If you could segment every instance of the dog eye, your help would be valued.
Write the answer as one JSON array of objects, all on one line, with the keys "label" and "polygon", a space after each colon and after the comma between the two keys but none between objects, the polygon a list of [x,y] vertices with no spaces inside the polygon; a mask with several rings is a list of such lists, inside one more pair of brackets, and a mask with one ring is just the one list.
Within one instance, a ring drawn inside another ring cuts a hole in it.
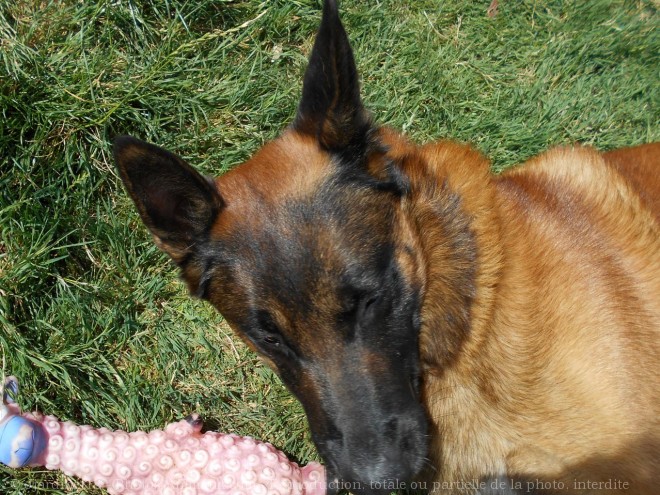
[{"label": "dog eye", "polygon": [[373,306],[378,300],[378,296],[373,296],[369,298],[364,302],[363,311],[365,312],[369,310],[369,308]]},{"label": "dog eye", "polygon": [[363,298],[359,306],[358,312],[359,311],[358,315],[359,321],[363,321],[368,320],[374,316],[374,312],[377,310],[380,299],[379,294],[373,294]]},{"label": "dog eye", "polygon": [[339,313],[338,320],[341,323],[352,324],[360,322],[364,323],[372,317],[375,310],[378,306],[380,299],[380,294],[372,291],[360,290],[351,290],[345,297],[342,305],[344,309]]},{"label": "dog eye", "polygon": [[290,348],[279,327],[272,316],[267,311],[260,311],[257,315],[257,319],[255,323],[255,327],[252,334],[254,342],[258,345],[266,352],[269,350],[276,350],[279,352],[288,352]]},{"label": "dog eye", "polygon": [[263,343],[269,346],[279,346],[281,342],[280,343],[280,339],[274,336],[268,335],[270,336],[265,336],[262,340]]}]

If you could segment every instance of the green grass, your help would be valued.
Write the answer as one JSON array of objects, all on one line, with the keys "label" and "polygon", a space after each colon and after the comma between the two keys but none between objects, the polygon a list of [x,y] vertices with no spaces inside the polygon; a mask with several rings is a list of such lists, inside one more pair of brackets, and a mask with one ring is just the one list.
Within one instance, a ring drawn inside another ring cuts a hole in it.
[{"label": "green grass", "polygon": [[[155,249],[119,182],[108,149],[114,135],[127,132],[174,150],[206,173],[219,174],[240,163],[287,124],[294,114],[306,62],[320,14],[318,2],[245,0],[85,1],[0,0],[0,339],[4,373],[18,376],[22,385],[21,405],[77,422],[128,430],[156,428],[197,410],[214,429],[252,435],[271,442],[304,463],[316,457],[301,410],[274,375],[231,334],[221,318],[202,302],[190,300],[167,258]],[[497,170],[521,161],[555,144],[580,141],[605,149],[660,139],[660,87],[659,82],[660,22],[655,1],[502,1],[496,19],[485,16],[489,1],[437,0],[344,0],[342,12],[363,78],[364,98],[379,122],[403,129],[418,141],[446,137],[471,142],[491,157]],[[0,468],[0,494],[101,493],[96,489],[56,473]]]}]

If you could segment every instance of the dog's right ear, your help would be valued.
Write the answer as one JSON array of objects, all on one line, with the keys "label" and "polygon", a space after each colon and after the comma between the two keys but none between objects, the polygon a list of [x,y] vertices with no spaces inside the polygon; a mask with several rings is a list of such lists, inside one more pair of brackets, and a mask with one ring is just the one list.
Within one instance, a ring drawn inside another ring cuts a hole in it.
[{"label": "dog's right ear", "polygon": [[200,174],[179,157],[163,149],[129,136],[120,136],[115,139],[113,145],[113,153],[120,175],[127,190],[134,202],[143,221],[153,235],[157,245],[178,263],[182,262],[191,252],[196,244],[206,236],[222,207],[223,202],[213,182]]},{"label": "dog's right ear", "polygon": [[321,23],[304,78],[302,97],[293,127],[300,132],[316,137],[321,145],[331,151],[344,151],[347,147],[366,148],[367,135],[372,123],[361,101],[358,74],[349,40],[340,19],[336,0],[325,0]]}]

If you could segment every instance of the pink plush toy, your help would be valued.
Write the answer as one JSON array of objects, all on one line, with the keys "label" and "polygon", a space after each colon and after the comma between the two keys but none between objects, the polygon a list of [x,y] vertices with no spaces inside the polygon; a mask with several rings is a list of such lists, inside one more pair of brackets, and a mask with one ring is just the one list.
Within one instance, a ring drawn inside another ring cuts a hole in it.
[{"label": "pink plush toy", "polygon": [[6,380],[0,412],[0,462],[14,468],[26,466],[43,466],[51,470],[62,470],[66,475],[75,476],[104,488],[111,494],[158,495],[325,495],[326,489],[324,469],[319,463],[313,463],[301,468],[272,446],[248,437],[212,432],[201,433],[202,423],[197,415],[169,425],[163,430],[130,433],[80,426],[38,413],[23,414],[7,392],[17,395],[18,387],[16,379],[11,377]]}]

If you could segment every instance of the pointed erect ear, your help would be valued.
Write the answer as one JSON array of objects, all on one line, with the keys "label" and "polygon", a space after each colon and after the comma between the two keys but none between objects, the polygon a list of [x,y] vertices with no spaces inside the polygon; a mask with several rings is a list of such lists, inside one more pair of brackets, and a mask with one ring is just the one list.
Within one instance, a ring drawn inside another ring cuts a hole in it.
[{"label": "pointed erect ear", "polygon": [[325,0],[322,20],[304,79],[302,96],[294,126],[300,132],[316,136],[322,146],[332,151],[339,151],[345,148],[364,144],[370,125],[369,118],[361,102],[358,77],[352,51],[345,31],[340,20],[336,0]]},{"label": "pointed erect ear", "polygon": [[163,149],[128,136],[121,136],[114,139],[113,152],[120,175],[129,194],[135,203],[143,221],[153,235],[157,245],[177,262],[182,262],[194,246],[207,235],[208,231],[222,207],[223,202],[212,181],[205,178],[179,157]]}]

